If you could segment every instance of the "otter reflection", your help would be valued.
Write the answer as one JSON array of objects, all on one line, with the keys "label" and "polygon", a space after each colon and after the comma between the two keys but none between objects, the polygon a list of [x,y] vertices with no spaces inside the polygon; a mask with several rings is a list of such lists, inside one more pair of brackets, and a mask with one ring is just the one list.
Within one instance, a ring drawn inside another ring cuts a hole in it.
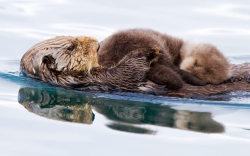
[{"label": "otter reflection", "polygon": [[90,124],[93,122],[95,116],[92,109],[102,114],[112,121],[112,123],[107,125],[109,128],[122,131],[145,134],[152,134],[156,132],[147,128],[141,127],[145,124],[176,128],[207,133],[218,133],[224,131],[224,127],[219,123],[213,120],[210,112],[198,112],[182,110],[176,110],[168,106],[157,105],[153,105],[149,103],[141,102],[128,101],[99,98],[94,98],[90,96],[66,90],[53,88],[30,88],[26,87],[19,90],[19,103],[23,105],[28,110],[34,113],[51,119],[67,121]]},{"label": "otter reflection", "polygon": [[38,88],[21,88],[19,91],[18,102],[21,104],[29,111],[44,117],[52,119],[66,121],[82,123],[91,124],[94,119],[94,113],[92,113],[92,108],[90,107],[92,106],[87,103],[88,101],[86,95],[84,98],[82,95],[67,91],[51,88],[44,89]]}]

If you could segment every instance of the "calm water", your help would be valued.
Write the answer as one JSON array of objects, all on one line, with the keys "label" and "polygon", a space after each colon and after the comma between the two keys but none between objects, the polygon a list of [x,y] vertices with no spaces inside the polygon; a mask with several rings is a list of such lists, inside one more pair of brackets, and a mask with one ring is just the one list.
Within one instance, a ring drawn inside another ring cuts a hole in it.
[{"label": "calm water", "polygon": [[250,2],[246,0],[229,1],[223,0],[212,0],[208,2],[195,0],[141,1],[135,1],[129,0],[121,2],[110,0],[103,1],[99,0],[92,1],[56,0],[31,1],[27,0],[0,0],[0,67],[0,155],[2,156],[65,155],[184,155],[225,155],[250,156],[250,92],[237,92],[222,96],[204,97],[199,100],[162,97],[149,95],[125,93],[110,94],[78,92],[54,87],[37,80],[22,76],[19,72],[19,61],[24,52],[34,44],[45,39],[58,35],[88,35],[96,37],[100,40],[119,29],[141,27],[154,29],[187,39],[194,39],[215,44],[233,63],[240,63],[250,61]]}]

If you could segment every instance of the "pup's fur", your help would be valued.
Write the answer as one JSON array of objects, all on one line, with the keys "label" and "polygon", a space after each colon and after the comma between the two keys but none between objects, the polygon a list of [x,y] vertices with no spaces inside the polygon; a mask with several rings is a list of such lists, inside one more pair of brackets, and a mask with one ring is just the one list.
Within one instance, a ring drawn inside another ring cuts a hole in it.
[{"label": "pup's fur", "polygon": [[[214,46],[206,44],[199,44],[196,48],[191,46],[186,42],[180,39],[172,37],[168,35],[157,32],[152,30],[144,29],[128,29],[130,30],[121,31],[114,34],[110,36],[101,42],[101,46],[98,52],[98,63],[103,66],[108,67],[114,65],[126,55],[130,51],[134,50],[138,48],[144,48],[155,47],[159,48],[161,52],[158,62],[152,64],[151,68],[147,76],[150,80],[156,83],[161,84],[167,85],[168,88],[173,89],[180,89],[183,85],[183,80],[190,84],[197,85],[205,85],[206,83],[210,83],[217,84],[229,78],[230,77],[229,70],[229,64],[225,58]],[[189,70],[195,65],[187,60],[197,60],[199,63],[201,69],[197,70]],[[208,58],[207,61],[203,59]]]},{"label": "pup's fur", "polygon": [[231,77],[230,66],[230,65],[227,60],[219,50],[214,46],[210,44],[206,44],[191,42],[185,42],[182,47],[180,51],[181,53],[181,61],[180,68],[191,73],[199,78],[204,81],[208,83],[214,84],[218,84],[230,78]]},{"label": "pup's fur", "polygon": [[151,65],[150,71],[148,72],[147,77],[150,80],[158,84],[166,85],[170,89],[178,89],[182,88],[183,84],[183,80],[189,83],[196,85],[205,85],[205,83],[191,74],[178,68],[180,60],[180,50],[182,46],[183,42],[182,40],[171,37],[152,30],[138,29],[129,29],[131,30],[121,31],[110,36],[101,42],[100,48],[98,52],[98,63],[102,66],[106,67],[110,67],[116,64],[129,52],[139,48],[156,48],[160,49],[159,60]]}]

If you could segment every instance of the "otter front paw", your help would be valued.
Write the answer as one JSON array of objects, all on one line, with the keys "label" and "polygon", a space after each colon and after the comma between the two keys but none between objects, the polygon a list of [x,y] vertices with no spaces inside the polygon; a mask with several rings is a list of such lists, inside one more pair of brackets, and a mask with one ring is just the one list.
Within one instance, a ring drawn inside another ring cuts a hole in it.
[{"label": "otter front paw", "polygon": [[189,84],[199,86],[203,86],[207,84],[205,81],[201,80],[195,76],[190,73],[180,69],[176,69],[181,76],[184,81]]},{"label": "otter front paw", "polygon": [[167,89],[177,90],[182,88],[183,86],[183,82],[179,74],[178,74],[170,68],[167,67],[162,65],[155,64],[155,65],[151,67],[149,72],[147,74],[147,78],[152,81],[156,83],[161,85],[165,85]]},{"label": "otter front paw", "polygon": [[153,58],[151,63],[156,62],[158,62],[160,52],[160,48],[156,47],[155,47],[150,50],[153,50],[151,54],[152,55],[151,58]]},{"label": "otter front paw", "polygon": [[193,77],[190,79],[185,81],[188,83],[196,86],[204,86],[208,84],[204,81],[199,79],[200,78]]}]

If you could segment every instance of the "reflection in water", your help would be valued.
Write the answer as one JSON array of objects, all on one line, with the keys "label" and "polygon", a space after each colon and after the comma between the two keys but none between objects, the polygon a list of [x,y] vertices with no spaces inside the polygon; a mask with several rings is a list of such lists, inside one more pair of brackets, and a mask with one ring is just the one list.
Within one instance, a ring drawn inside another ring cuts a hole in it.
[{"label": "reflection in water", "polygon": [[121,131],[137,133],[154,134],[155,132],[146,128],[142,128],[143,124],[147,124],[182,129],[207,133],[218,133],[224,131],[224,127],[219,123],[213,120],[210,113],[206,112],[198,112],[182,110],[176,110],[170,107],[142,102],[126,101],[101,98],[94,98],[90,96],[66,90],[53,88],[30,88],[26,87],[19,90],[19,103],[23,105],[28,110],[39,115],[52,119],[59,120],[82,123],[91,124],[95,118],[92,109],[104,115],[113,122],[107,125],[109,128]]},{"label": "reflection in water", "polygon": [[94,119],[94,115],[92,112],[91,107],[92,106],[87,103],[87,98],[82,96],[79,94],[75,94],[72,92],[68,92],[61,90],[54,89],[50,88],[46,90],[45,89],[37,88],[20,88],[19,93],[18,102],[23,105],[26,109],[34,113],[51,119],[67,121],[74,122],[82,123],[91,124]]},{"label": "reflection in water", "polygon": [[114,121],[119,122],[138,124],[148,124],[176,128],[208,133],[223,132],[224,129],[222,125],[214,121],[211,117],[211,113],[205,112],[198,112],[182,110],[176,110],[168,106],[154,105],[147,103],[127,101],[109,100],[105,100],[105,102],[96,100],[94,104],[95,106],[95,110],[100,113],[103,114],[108,118]]}]

